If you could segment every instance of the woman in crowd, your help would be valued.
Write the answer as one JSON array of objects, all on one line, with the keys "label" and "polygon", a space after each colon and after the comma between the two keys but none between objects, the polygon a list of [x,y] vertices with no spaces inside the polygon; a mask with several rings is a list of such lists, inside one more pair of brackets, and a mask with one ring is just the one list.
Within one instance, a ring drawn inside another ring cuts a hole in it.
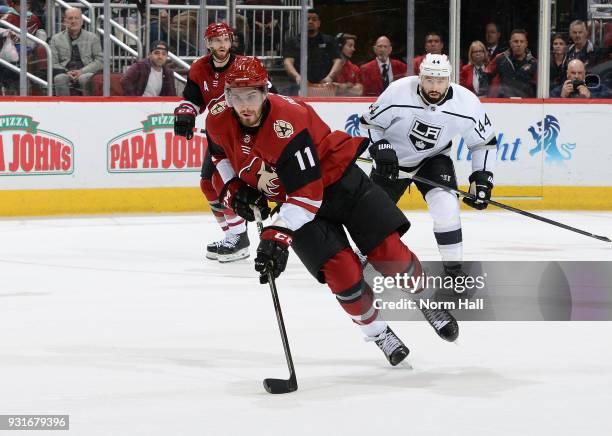
[{"label": "woman in crowd", "polygon": [[477,40],[472,42],[469,48],[468,55],[468,64],[461,68],[460,77],[460,84],[474,93],[478,96],[486,96],[489,89],[489,78],[485,72],[485,68],[489,61],[488,54],[485,46],[482,42]]},{"label": "woman in crowd", "polygon": [[565,80],[565,76],[563,64],[568,45],[564,37],[560,34],[555,34],[552,38],[552,52],[550,68],[550,88],[551,90],[556,87],[563,84]]},{"label": "woman in crowd", "polygon": [[333,83],[336,87],[336,95],[341,96],[361,96],[363,92],[363,88],[360,71],[359,67],[352,63],[351,59],[355,51],[355,47],[357,36],[346,33],[341,33],[336,36],[336,40],[342,56],[343,66]]}]

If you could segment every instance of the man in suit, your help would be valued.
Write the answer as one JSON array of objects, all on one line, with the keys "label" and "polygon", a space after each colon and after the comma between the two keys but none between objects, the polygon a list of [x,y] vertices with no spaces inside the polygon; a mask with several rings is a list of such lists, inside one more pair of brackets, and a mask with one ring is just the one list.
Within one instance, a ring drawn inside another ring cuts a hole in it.
[{"label": "man in suit", "polygon": [[361,66],[361,74],[363,85],[363,96],[378,96],[388,87],[390,83],[398,79],[407,75],[407,68],[406,64],[398,60],[389,58],[392,51],[392,47],[390,39],[383,35],[378,38],[373,48],[376,57],[371,61]]},{"label": "man in suit", "polygon": [[501,37],[501,32],[498,24],[494,22],[489,22],[486,26],[485,31],[485,35],[486,47],[488,54],[489,59],[493,59],[499,54],[505,51],[507,48],[500,43]]}]

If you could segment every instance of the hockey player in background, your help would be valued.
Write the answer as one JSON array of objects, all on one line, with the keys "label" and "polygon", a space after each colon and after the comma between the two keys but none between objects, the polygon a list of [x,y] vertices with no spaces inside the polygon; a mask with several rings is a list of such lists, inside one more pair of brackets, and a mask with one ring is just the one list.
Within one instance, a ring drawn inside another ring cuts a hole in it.
[{"label": "hockey player in background", "polygon": [[[249,57],[236,60],[226,77],[225,105],[209,113],[206,121],[208,142],[214,162],[224,184],[220,196],[222,203],[249,221],[255,220],[253,207],[259,208],[264,218],[269,215],[267,198],[282,204],[274,222],[262,230],[254,267],[260,274],[260,283],[266,283],[268,267],[276,278],[284,271],[291,247],[311,274],[321,283],[327,283],[343,309],[361,328],[367,340],[375,342],[393,366],[407,357],[408,349],[389,327],[373,304],[373,291],[364,280],[361,264],[349,244],[347,232],[362,252],[366,253],[373,267],[384,275],[407,274],[414,277],[421,276],[421,265],[417,257],[399,238],[410,226],[405,216],[381,189],[371,182],[354,161],[369,143],[366,138],[353,137],[341,131],[331,131],[310,106],[289,98],[267,93],[267,71],[256,58]],[[423,310],[425,317],[443,339],[453,342],[459,334],[457,322],[447,310]]]},{"label": "hockey player in background", "polygon": [[[420,74],[393,82],[361,118],[362,125],[368,130],[372,145],[368,148],[375,165],[370,176],[375,183],[384,189],[392,200],[397,203],[412,181],[409,174],[413,174],[452,188],[458,189],[454,166],[450,154],[453,137],[461,135],[472,154],[472,172],[469,178],[470,192],[483,200],[490,199],[493,186],[493,169],[496,158],[496,138],[490,120],[478,98],[464,87],[450,82],[451,66],[446,55],[428,54],[420,65]],[[415,185],[424,197],[433,220],[433,229],[446,274],[453,277],[466,274],[462,271],[463,249],[459,202],[456,196],[448,191],[415,181]],[[463,202],[476,209],[485,209],[488,203],[464,198]]]},{"label": "hockey player in background", "polygon": [[[205,32],[206,45],[210,53],[198,59],[190,67],[188,78],[183,94],[184,99],[174,111],[175,117],[174,131],[176,135],[183,136],[188,139],[192,139],[196,117],[207,109],[211,110],[217,101],[223,96],[226,73],[239,56],[232,53],[231,49],[234,36],[233,30],[225,23],[212,23],[207,28]],[[200,186],[202,191],[208,202],[213,213],[225,234],[222,240],[213,242],[207,245],[206,258],[211,259],[217,259],[221,262],[229,262],[249,257],[249,243],[245,220],[233,212],[231,208],[223,207],[220,203],[212,182],[213,177],[218,177],[208,151],[207,151],[202,168]]]}]

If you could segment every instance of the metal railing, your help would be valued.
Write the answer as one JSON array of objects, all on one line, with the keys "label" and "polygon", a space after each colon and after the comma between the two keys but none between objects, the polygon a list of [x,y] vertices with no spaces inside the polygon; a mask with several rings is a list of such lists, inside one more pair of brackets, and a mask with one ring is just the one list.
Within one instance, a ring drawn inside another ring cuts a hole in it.
[{"label": "metal railing", "polygon": [[[592,23],[591,42],[595,45],[603,45],[604,41],[604,32],[606,23],[612,22],[612,4],[590,4],[588,12],[589,19]],[[596,22],[599,26],[594,26]]]},{"label": "metal railing", "polygon": [[[138,50],[134,50],[130,44],[126,44],[114,35],[111,35],[111,41],[114,42],[112,55],[113,61],[116,70],[123,72],[128,65],[128,61],[132,61],[134,56],[138,59],[142,58],[143,52],[143,45],[138,36],[114,20],[110,18],[110,24],[113,29],[118,30],[128,39],[133,40]],[[104,15],[97,15],[97,21],[104,20]],[[98,27],[97,32],[104,36],[104,32],[102,28]],[[121,53],[119,49],[122,49],[132,56],[127,56]]]},{"label": "metal railing", "polygon": [[[26,33],[26,38],[39,44],[44,48],[47,55],[47,81],[44,80],[26,71],[27,77],[34,82],[47,88],[47,96],[53,96],[53,84],[52,61],[52,54],[49,45],[44,41],[29,33]],[[0,26],[7,28],[20,35],[20,28],[17,27],[9,23],[4,20],[0,20]],[[2,65],[16,72],[21,73],[21,69],[18,67],[2,59],[0,59]]]},{"label": "metal railing", "polygon": [[[136,4],[110,3],[112,31],[110,35],[111,47],[111,64],[114,71],[123,72],[135,56],[141,58],[144,53],[148,53],[150,41],[158,39],[166,41],[170,48],[169,58],[183,69],[188,70],[189,64],[207,52],[202,37],[205,27],[211,22],[225,21],[233,24],[242,36],[246,55],[258,56],[269,69],[282,69],[282,54],[286,37],[298,35],[300,26],[301,0],[285,0],[284,6],[275,6],[237,5],[235,0],[226,0],[225,5],[173,5],[153,4],[147,0],[144,12],[144,21]],[[104,15],[103,11],[104,3],[81,0],[71,1],[53,0],[48,2],[48,21],[49,37],[62,29],[62,11],[69,7],[77,7],[83,11],[84,28],[103,36],[104,32],[100,26]],[[175,79],[185,84],[186,78],[175,71]],[[312,0],[307,3],[312,7]]]},{"label": "metal railing", "polygon": [[[172,51],[185,61],[192,61],[202,56],[205,51],[204,47],[199,47],[199,34],[205,30],[198,28],[201,5],[166,5],[152,4],[147,0],[145,21],[150,24],[146,27],[146,46],[148,52],[150,40],[165,40]],[[214,21],[225,21],[228,13],[228,6],[206,6],[206,15],[213,13]],[[156,24],[157,33],[151,33],[151,27]]]},{"label": "metal railing", "polygon": [[278,6],[236,5],[236,17],[242,17],[242,27],[237,23],[236,28],[238,32],[244,34],[245,55],[256,56],[261,59],[268,68],[273,68],[275,60],[281,60],[285,41],[290,36],[296,36],[299,32],[299,15],[302,9],[301,5],[287,6]]},{"label": "metal railing", "polygon": [[[139,10],[136,4],[113,3],[110,5],[111,13],[111,26],[114,28],[114,32],[119,39],[124,39],[131,46],[136,46],[135,41],[139,41],[141,45],[144,39],[145,27]],[[92,3],[93,9],[96,15],[103,15],[104,3]],[[123,33],[117,25],[121,26],[131,34]],[[100,20],[98,19],[98,26]]]},{"label": "metal railing", "polygon": [[[184,61],[173,53],[169,51],[168,54],[169,59],[176,64],[187,70],[190,68],[190,64]],[[182,83],[186,83],[187,79],[178,73],[177,72],[173,72],[175,79],[176,80],[180,81]]]}]

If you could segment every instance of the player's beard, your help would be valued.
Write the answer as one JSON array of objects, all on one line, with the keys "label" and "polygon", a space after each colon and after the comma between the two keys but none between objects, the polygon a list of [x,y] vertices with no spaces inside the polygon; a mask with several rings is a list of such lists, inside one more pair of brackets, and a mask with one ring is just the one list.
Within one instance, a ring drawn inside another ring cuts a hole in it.
[{"label": "player's beard", "polygon": [[437,92],[432,95],[433,92],[428,92],[430,93],[426,93],[425,96],[426,100],[431,104],[436,104],[440,102],[442,100],[443,96],[443,95]]},{"label": "player's beard", "polygon": [[211,48],[211,53],[215,62],[219,63],[223,63],[226,62],[230,55],[230,49],[225,50],[224,48],[223,51],[212,49]]},{"label": "player's beard", "polygon": [[259,110],[254,110],[250,111],[244,110],[239,112],[237,111],[241,124],[246,127],[255,127],[259,125],[263,112],[263,104]]},{"label": "player's beard", "polygon": [[430,104],[434,105],[439,103],[446,95],[448,91],[448,87],[444,93],[435,92],[435,98],[430,95],[433,91],[425,92],[425,90],[420,85],[419,90],[419,92],[422,98],[429,104]]}]

